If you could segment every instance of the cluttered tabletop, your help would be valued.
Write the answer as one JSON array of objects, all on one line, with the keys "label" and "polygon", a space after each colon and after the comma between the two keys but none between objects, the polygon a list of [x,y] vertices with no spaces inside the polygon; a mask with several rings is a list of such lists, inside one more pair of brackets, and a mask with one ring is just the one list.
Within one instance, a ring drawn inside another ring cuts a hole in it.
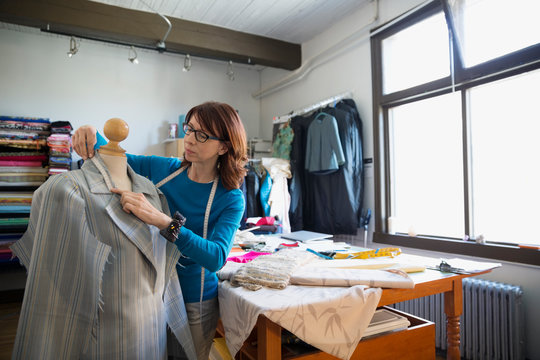
[{"label": "cluttered tabletop", "polygon": [[[365,331],[378,306],[391,303],[405,294],[411,298],[434,291],[434,287],[429,284],[487,272],[502,265],[498,263],[479,262],[456,258],[439,259],[402,253],[401,248],[369,248],[354,246],[347,243],[333,240],[331,235],[307,231],[300,231],[287,234],[257,235],[245,230],[237,233],[233,247],[225,265],[218,273],[220,285],[218,294],[223,325],[225,329],[227,345],[232,354],[237,354],[261,315],[295,334],[301,334],[304,341],[339,358],[349,358]],[[321,327],[322,320],[326,321],[326,327]],[[354,341],[350,341],[350,334],[354,334]],[[327,330],[329,325],[332,329],[331,335]]]}]

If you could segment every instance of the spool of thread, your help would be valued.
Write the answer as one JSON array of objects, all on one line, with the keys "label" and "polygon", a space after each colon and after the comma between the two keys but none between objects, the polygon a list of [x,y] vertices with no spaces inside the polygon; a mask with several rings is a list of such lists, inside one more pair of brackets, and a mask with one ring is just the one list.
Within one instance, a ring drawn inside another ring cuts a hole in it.
[{"label": "spool of thread", "polygon": [[395,234],[397,225],[397,218],[393,216],[389,216],[387,220],[387,228],[388,234]]},{"label": "spool of thread", "polygon": [[485,244],[486,242],[485,238],[483,234],[480,234],[476,236],[475,241],[478,244]]}]

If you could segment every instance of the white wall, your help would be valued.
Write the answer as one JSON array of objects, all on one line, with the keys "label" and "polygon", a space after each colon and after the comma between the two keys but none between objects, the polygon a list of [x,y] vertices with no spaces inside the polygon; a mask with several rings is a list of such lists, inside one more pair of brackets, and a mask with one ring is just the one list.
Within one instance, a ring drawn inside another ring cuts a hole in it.
[{"label": "white wall", "polygon": [[[371,54],[367,28],[365,37],[359,36],[356,45],[351,49],[340,54],[333,59],[315,68],[301,79],[284,88],[261,99],[261,136],[270,140],[272,132],[272,117],[283,115],[293,110],[300,109],[322,100],[347,91],[351,91],[363,121],[365,158],[373,157],[372,97],[371,92]],[[517,264],[504,263],[502,267],[495,270],[490,274],[481,277],[486,279],[523,286],[526,317],[527,359],[540,359],[540,343],[535,341],[540,333],[540,268],[533,266],[524,266]],[[343,19],[330,29],[302,46],[304,60],[316,57],[334,44],[361,30],[371,19],[369,4],[364,8]],[[419,0],[379,0],[380,19],[369,27],[375,27],[390,20],[423,2]],[[262,90],[277,83],[286,76],[291,76],[289,72],[266,68],[261,74]],[[374,189],[373,178],[366,178],[365,206],[374,209]],[[421,251],[413,249],[402,249],[408,253],[439,257],[448,257],[448,254]],[[381,248],[385,244],[376,244]]]},{"label": "white wall", "polygon": [[259,132],[259,102],[249,95],[259,88],[259,71],[252,67],[234,64],[235,80],[231,82],[226,75],[227,63],[203,59],[193,58],[191,72],[182,72],[184,56],[137,49],[139,65],[128,62],[128,47],[82,39],[79,52],[70,59],[66,54],[69,49],[69,37],[43,33],[36,30],[4,24],[0,31],[0,115],[43,117],[53,120],[68,120],[76,128],[84,124],[92,124],[102,130],[107,119],[118,116],[128,122],[131,132],[121,146],[131,153],[164,155],[164,146],[162,141],[167,137],[168,122],[178,122],[178,116],[185,113],[193,106],[208,100],[222,101],[230,104],[239,111],[249,136],[257,136]]}]

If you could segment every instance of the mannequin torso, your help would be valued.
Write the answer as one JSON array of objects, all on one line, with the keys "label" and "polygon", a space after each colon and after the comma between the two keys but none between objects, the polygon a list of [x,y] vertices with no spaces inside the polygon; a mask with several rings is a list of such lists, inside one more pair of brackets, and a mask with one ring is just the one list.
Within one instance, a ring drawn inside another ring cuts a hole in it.
[{"label": "mannequin torso", "polygon": [[116,156],[112,155],[104,154],[100,152],[100,155],[106,166],[110,174],[115,187],[119,189],[124,190],[132,191],[132,184],[127,172],[127,158],[122,156]]}]

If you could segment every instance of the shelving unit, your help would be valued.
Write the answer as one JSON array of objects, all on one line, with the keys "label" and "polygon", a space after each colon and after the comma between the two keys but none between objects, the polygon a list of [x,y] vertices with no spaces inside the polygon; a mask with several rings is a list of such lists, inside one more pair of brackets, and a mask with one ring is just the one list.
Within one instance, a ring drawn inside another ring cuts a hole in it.
[{"label": "shelving unit", "polygon": [[4,203],[0,208],[0,271],[4,270],[2,266],[18,264],[18,259],[12,259],[12,254],[9,246],[23,235],[27,228],[30,214],[31,198],[32,194],[40,185],[34,185],[12,186],[0,186],[0,199],[24,199],[24,202],[16,202],[10,205]]},{"label": "shelving unit", "polygon": [[173,139],[167,139],[164,141],[165,147],[165,156],[170,157],[181,157],[183,156],[184,148],[184,139],[182,138],[175,138]]},{"label": "shelving unit", "polygon": [[48,177],[47,165],[49,160],[47,144],[47,138],[51,132],[51,124],[49,119],[5,116],[0,116],[0,272],[4,275],[9,276],[12,270],[24,270],[17,259],[12,259],[12,254],[9,246],[23,235],[27,228],[30,214],[31,201],[33,193]]}]

